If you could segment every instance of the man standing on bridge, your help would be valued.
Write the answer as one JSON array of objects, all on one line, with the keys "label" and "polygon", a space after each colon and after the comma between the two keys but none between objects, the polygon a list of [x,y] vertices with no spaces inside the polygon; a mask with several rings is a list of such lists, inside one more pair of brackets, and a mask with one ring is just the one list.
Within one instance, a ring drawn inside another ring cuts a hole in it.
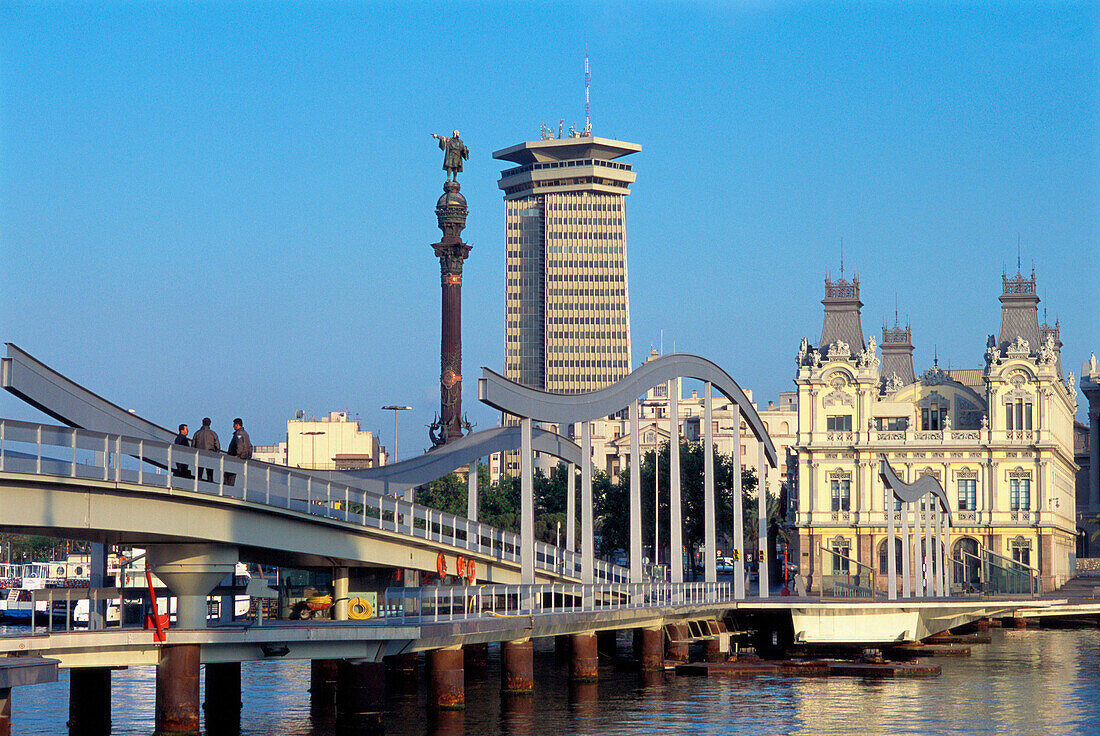
[{"label": "man standing on bridge", "polygon": [[[178,434],[174,441],[174,445],[186,447],[191,447],[191,442],[187,435],[189,429],[187,424],[180,424],[178,428]],[[177,462],[173,474],[178,477],[188,478],[192,477],[189,470],[189,466],[185,463]]]},{"label": "man standing on bridge", "polygon": [[[227,449],[227,454],[237,457],[242,460],[249,460],[252,456],[252,447],[248,433],[244,428],[242,420],[236,417],[233,421],[234,434]],[[236,474],[227,472],[225,475],[225,485],[234,485]]]},{"label": "man standing on bridge", "polygon": [[[195,434],[193,440],[193,446],[198,449],[206,451],[216,452],[220,452],[220,444],[218,436],[211,428],[211,419],[205,416],[202,421],[202,426]],[[213,468],[209,467],[199,467],[199,479],[203,480],[203,474],[207,482],[213,482]]]}]

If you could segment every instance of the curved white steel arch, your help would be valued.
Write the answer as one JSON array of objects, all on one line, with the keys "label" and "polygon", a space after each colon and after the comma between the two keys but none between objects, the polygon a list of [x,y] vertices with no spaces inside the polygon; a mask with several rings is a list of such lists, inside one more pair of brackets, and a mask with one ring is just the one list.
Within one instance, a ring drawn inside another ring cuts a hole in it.
[{"label": "curved white steel arch", "polygon": [[738,406],[754,435],[764,446],[766,457],[772,468],[778,467],[777,452],[756,410],[735,380],[715,363],[699,356],[687,354],[669,354],[650,360],[613,385],[592,392],[577,394],[557,394],[527,387],[506,378],[486,367],[482,368],[483,374],[478,383],[479,399],[490,406],[513,415],[562,424],[581,423],[610,415],[621,410],[654,386],[679,378],[690,378],[707,382]]}]

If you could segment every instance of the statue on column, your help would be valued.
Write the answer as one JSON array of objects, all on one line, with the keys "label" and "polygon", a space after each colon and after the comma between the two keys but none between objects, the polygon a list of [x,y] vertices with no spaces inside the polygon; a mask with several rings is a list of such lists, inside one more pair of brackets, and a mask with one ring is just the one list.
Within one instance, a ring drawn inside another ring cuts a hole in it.
[{"label": "statue on column", "polygon": [[463,170],[462,161],[468,159],[469,152],[467,146],[461,141],[458,130],[454,130],[451,138],[435,134],[431,134],[438,142],[439,148],[445,152],[444,162],[442,167],[448,174],[448,181],[457,181],[457,174]]}]

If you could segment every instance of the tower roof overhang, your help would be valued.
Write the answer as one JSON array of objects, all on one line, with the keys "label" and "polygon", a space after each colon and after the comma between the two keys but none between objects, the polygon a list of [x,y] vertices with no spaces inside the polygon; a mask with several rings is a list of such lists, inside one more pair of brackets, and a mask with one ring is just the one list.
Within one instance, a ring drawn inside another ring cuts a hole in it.
[{"label": "tower roof overhang", "polygon": [[641,145],[617,140],[588,136],[525,142],[494,152],[492,158],[522,164],[590,158],[609,160],[641,151]]}]

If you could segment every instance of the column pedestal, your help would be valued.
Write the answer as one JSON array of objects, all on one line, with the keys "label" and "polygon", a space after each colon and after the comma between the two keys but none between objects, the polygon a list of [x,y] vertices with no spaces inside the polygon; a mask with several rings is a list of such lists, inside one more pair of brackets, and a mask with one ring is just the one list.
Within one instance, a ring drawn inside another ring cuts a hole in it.
[{"label": "column pedestal", "polygon": [[338,660],[311,660],[310,684],[309,688],[311,711],[315,715],[331,715],[335,712],[338,677]]},{"label": "column pedestal", "polygon": [[593,633],[571,635],[571,656],[570,677],[573,682],[595,682],[598,678],[598,661],[597,636]]},{"label": "column pedestal", "polygon": [[664,663],[663,649],[664,637],[662,629],[640,628],[634,630],[634,653],[641,670],[647,672],[662,670]]},{"label": "column pedestal", "polygon": [[357,663],[341,660],[338,665],[338,674],[336,700],[337,719],[336,724],[338,733],[381,733],[383,729],[383,713],[385,698],[385,669],[383,664],[373,662]]},{"label": "column pedestal", "polygon": [[111,732],[111,672],[109,668],[70,668],[69,716],[68,727],[70,736],[105,736]]},{"label": "column pedestal", "polygon": [[428,707],[443,710],[457,710],[465,708],[464,687],[463,653],[460,646],[452,648],[432,650],[428,655],[429,665],[429,690]]},{"label": "column pedestal", "polygon": [[524,694],[533,692],[533,644],[530,638],[522,640],[503,642],[502,647],[502,692],[513,694]]},{"label": "column pedestal", "polygon": [[200,659],[200,646],[193,644],[162,646],[156,672],[155,720],[155,736],[184,734],[198,736],[200,724],[199,691]]}]

